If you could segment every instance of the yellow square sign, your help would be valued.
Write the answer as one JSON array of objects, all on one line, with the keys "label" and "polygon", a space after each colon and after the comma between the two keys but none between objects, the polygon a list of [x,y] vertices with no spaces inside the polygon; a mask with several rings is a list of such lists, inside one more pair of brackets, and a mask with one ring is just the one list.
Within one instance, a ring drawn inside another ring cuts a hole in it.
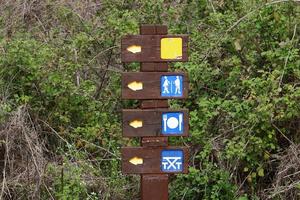
[{"label": "yellow square sign", "polygon": [[161,41],[161,59],[182,59],[182,38],[162,38]]}]

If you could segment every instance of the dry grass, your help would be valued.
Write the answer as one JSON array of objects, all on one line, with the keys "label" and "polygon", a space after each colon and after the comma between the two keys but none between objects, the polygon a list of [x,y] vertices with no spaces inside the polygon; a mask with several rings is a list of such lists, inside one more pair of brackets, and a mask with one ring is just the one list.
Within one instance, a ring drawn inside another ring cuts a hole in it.
[{"label": "dry grass", "polygon": [[265,190],[265,195],[266,199],[273,199],[292,200],[296,200],[300,199],[300,145],[291,144],[290,147],[280,154],[277,159],[279,160],[279,166],[277,167],[277,171],[274,178],[272,185],[270,189]]},{"label": "dry grass", "polygon": [[2,172],[1,183],[1,188],[0,199],[4,198],[13,199],[21,199],[25,197],[30,198],[38,199],[41,187],[43,184],[43,175],[45,170],[46,162],[43,151],[45,149],[43,143],[39,137],[37,129],[31,119],[26,107],[20,107],[13,113],[7,122],[3,126],[0,132],[1,146],[0,152],[3,159],[0,166]]}]

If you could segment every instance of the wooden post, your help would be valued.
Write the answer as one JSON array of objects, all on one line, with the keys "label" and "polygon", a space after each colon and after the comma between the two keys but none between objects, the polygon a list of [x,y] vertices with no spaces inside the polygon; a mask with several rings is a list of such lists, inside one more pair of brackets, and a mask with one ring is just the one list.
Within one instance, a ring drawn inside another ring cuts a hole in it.
[{"label": "wooden post", "polygon": [[[141,175],[141,200],[168,200],[168,188],[169,178],[168,180],[169,175],[165,174],[164,175],[160,174],[153,174],[149,175]],[[146,147],[151,147],[168,146],[168,137],[142,137],[141,140],[141,146]],[[140,35],[168,35],[167,27],[165,26],[142,25],[140,28]],[[145,109],[168,108],[168,100],[140,100],[140,108]],[[163,71],[166,72],[168,71],[168,63],[141,63],[140,71],[145,72]]]}]

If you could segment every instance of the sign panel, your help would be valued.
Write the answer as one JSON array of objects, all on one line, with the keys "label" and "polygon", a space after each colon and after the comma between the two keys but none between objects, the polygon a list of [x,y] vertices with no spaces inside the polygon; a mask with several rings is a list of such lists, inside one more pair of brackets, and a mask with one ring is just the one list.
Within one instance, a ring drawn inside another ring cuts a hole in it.
[{"label": "sign panel", "polygon": [[188,136],[189,128],[189,118],[187,109],[174,110],[164,109],[154,109],[156,110],[150,109],[145,110],[133,109],[125,109],[122,111],[122,115],[123,128],[122,132],[124,137],[145,137],[168,136]]},{"label": "sign panel", "polygon": [[161,41],[161,45],[160,43],[161,49],[161,59],[182,59],[182,48],[183,50],[182,42],[182,38],[178,37],[180,38],[162,38]]},{"label": "sign panel", "polygon": [[122,172],[125,174],[158,174],[181,173],[188,173],[188,163],[189,155],[188,148],[184,147],[157,147],[153,148],[149,147],[125,147],[121,149],[122,165]]},{"label": "sign panel", "polygon": [[187,52],[188,46],[188,35],[128,35],[123,37],[121,41],[121,61],[124,62],[167,62],[176,61],[174,62],[183,61],[188,61],[188,56]]},{"label": "sign panel", "polygon": [[161,155],[161,170],[164,172],[182,172],[183,170],[183,159],[184,161],[183,151],[181,150],[177,150],[171,149],[173,150],[162,150]]},{"label": "sign panel", "polygon": [[122,73],[122,99],[142,99],[146,100],[147,99],[184,99],[188,97],[188,78],[185,73],[177,72],[130,72],[128,73]]},{"label": "sign panel", "polygon": [[184,127],[183,115],[185,115],[181,112],[166,112],[162,114],[162,135],[178,135],[182,136],[183,131]]},{"label": "sign panel", "polygon": [[175,76],[171,75],[163,75],[165,76],[161,76],[161,96],[164,97],[182,97],[183,95],[183,76],[179,75]]}]

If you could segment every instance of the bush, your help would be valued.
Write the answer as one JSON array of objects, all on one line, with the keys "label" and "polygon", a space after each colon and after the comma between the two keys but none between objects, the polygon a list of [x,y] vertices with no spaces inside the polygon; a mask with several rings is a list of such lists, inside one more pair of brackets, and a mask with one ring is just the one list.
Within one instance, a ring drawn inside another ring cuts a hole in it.
[{"label": "bush", "polygon": [[[190,173],[186,175],[179,175],[171,181],[170,199],[259,199],[289,197],[295,197],[299,188],[294,178],[289,184],[282,184],[279,174],[290,148],[299,143],[300,96],[299,83],[300,75],[299,42],[299,5],[294,1],[207,1],[203,0],[175,1],[124,1],[78,2],[56,0],[47,2],[41,1],[4,1],[0,12],[0,133],[4,136],[11,119],[20,108],[26,108],[32,129],[36,130],[39,141],[44,141],[43,160],[47,160],[44,172],[45,182],[41,185],[28,180],[20,183],[22,190],[14,190],[15,185],[9,185],[2,190],[8,194],[13,191],[15,197],[25,191],[28,197],[33,194],[45,199],[53,197],[61,199],[75,198],[80,199],[138,199],[138,185],[137,177],[124,177],[120,171],[120,147],[138,143],[134,140],[127,140],[121,136],[120,110],[124,107],[133,107],[137,105],[136,101],[120,102],[120,72],[138,69],[138,64],[122,65],[120,61],[120,37],[129,34],[138,34],[139,23],[158,24],[167,24],[171,34],[190,34],[189,63],[172,63],[171,70],[187,70],[190,80],[190,92],[189,99],[185,101],[171,101],[173,109],[183,107],[190,109],[190,129],[191,137],[183,139],[171,139],[172,144],[181,145],[182,141],[191,148]],[[276,181],[282,185],[286,194],[278,193],[273,185]],[[6,173],[14,173],[1,164]],[[40,190],[32,190],[37,184]],[[3,145],[0,152],[5,152]],[[87,176],[94,181],[87,181]]]}]

